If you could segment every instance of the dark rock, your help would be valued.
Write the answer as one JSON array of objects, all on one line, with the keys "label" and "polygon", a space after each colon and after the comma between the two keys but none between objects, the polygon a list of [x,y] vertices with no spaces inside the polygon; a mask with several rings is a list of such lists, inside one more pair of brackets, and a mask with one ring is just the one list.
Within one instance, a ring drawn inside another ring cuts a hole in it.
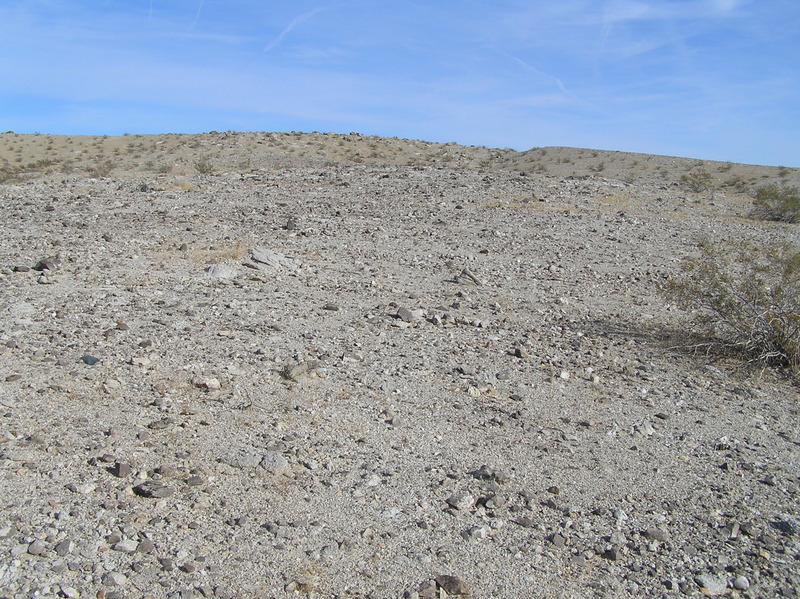
[{"label": "dark rock", "polygon": [[158,481],[149,480],[136,486],[133,489],[136,494],[148,498],[161,498],[170,496],[175,493],[175,488],[161,483]]},{"label": "dark rock", "polygon": [[466,584],[461,579],[456,576],[450,575],[437,575],[435,578],[436,584],[449,595],[462,596],[466,596],[470,594]]}]

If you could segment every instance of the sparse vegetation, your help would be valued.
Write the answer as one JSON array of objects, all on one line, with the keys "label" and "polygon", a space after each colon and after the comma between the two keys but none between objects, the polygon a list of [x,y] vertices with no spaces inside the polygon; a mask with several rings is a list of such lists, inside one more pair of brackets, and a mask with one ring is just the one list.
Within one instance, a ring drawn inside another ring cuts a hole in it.
[{"label": "sparse vegetation", "polygon": [[203,156],[194,162],[194,167],[197,172],[201,174],[211,174],[214,172],[214,168],[210,160],[207,156]]},{"label": "sparse vegetation", "polygon": [[87,168],[88,173],[93,177],[97,178],[101,178],[106,177],[113,171],[115,164],[110,160],[106,160],[104,161],[98,160],[95,164]]},{"label": "sparse vegetation", "polygon": [[[50,159],[43,159],[25,164],[21,164],[17,166],[6,166],[0,169],[0,183],[12,182],[22,179],[25,175],[41,173],[45,171],[58,162]],[[21,159],[17,159],[16,162],[21,162]]]},{"label": "sparse vegetation", "polygon": [[779,186],[774,183],[756,188],[755,195],[753,215],[762,219],[794,223],[800,222],[800,188],[793,186]]},{"label": "sparse vegetation", "polygon": [[707,190],[712,184],[713,180],[711,174],[704,170],[688,173],[681,176],[681,181],[688,190],[694,192],[701,192]]},{"label": "sparse vegetation", "polygon": [[747,357],[749,362],[772,366],[788,367],[795,375],[800,374],[800,252],[788,245],[764,246],[743,246],[737,254],[707,242],[699,245],[700,256],[686,261],[685,276],[668,286],[668,294],[681,306],[692,311],[705,339],[695,347],[737,353]]}]

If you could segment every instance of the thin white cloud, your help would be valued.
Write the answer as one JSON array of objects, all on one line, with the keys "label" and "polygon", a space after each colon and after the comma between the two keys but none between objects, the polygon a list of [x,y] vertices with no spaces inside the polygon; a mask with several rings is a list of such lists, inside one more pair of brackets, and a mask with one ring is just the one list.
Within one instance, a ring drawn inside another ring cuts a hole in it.
[{"label": "thin white cloud", "polygon": [[204,0],[200,0],[200,1],[194,20],[191,25],[190,29],[194,28],[198,21],[204,4]]},{"label": "thin white cloud", "polygon": [[319,7],[307,13],[300,15],[292,20],[286,28],[274,39],[266,45],[263,51],[266,52],[270,51],[281,43],[286,35],[290,33],[293,29],[303,22],[311,18],[320,12],[325,8]]},{"label": "thin white cloud", "polygon": [[569,93],[566,88],[561,79],[555,76],[542,71],[532,66],[518,57],[510,54],[501,50],[495,50],[500,54],[512,60],[524,68],[540,77],[547,79],[555,83],[563,93]]}]

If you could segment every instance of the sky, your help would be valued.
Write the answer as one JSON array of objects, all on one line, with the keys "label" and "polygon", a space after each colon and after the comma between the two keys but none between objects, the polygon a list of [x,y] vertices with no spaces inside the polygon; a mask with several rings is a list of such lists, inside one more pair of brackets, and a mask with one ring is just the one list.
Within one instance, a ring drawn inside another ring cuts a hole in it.
[{"label": "sky", "polygon": [[796,0],[169,0],[0,0],[0,131],[59,134],[192,133],[211,131],[311,131],[366,134],[525,150],[535,147],[562,146],[639,152],[800,168],[800,1]]}]

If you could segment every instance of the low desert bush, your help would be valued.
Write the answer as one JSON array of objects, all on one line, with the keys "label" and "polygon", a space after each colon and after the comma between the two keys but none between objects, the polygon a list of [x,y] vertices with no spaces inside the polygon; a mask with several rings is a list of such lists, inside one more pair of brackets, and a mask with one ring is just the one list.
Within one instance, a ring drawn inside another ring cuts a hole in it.
[{"label": "low desert bush", "polygon": [[208,157],[204,156],[199,159],[194,163],[194,167],[197,172],[201,174],[211,174],[215,171],[213,165]]},{"label": "low desert bush", "polygon": [[681,181],[689,191],[696,192],[701,192],[707,190],[712,184],[712,178],[711,174],[704,170],[682,175],[681,177]]},{"label": "low desert bush", "polygon": [[758,187],[755,192],[754,208],[753,213],[755,217],[771,220],[792,223],[800,222],[800,188],[793,186],[779,186],[775,184],[769,184]]},{"label": "low desert bush", "polygon": [[100,178],[108,177],[114,169],[115,165],[111,160],[107,160],[103,161],[99,160],[94,164],[88,167],[87,166],[87,171],[91,177]]},{"label": "low desert bush", "polygon": [[790,245],[760,246],[741,246],[738,252],[732,252],[707,242],[699,245],[700,256],[687,260],[683,276],[671,282],[666,292],[679,306],[692,311],[704,339],[695,347],[737,353],[747,357],[748,362],[772,366],[787,367],[796,375],[800,375],[800,251]]}]

